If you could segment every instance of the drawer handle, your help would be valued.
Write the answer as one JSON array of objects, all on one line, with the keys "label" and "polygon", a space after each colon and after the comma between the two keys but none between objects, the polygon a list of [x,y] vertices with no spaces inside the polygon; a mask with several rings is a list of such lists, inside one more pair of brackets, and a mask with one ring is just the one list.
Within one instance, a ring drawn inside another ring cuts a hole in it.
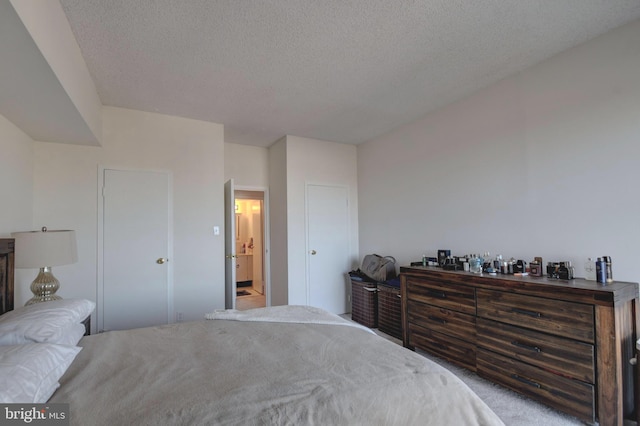
[{"label": "drawer handle", "polygon": [[537,388],[541,388],[541,386],[540,384],[522,377],[516,374],[512,374],[511,377],[521,382],[526,384]]},{"label": "drawer handle", "polygon": [[428,319],[432,321],[437,322],[441,324],[446,324],[447,322],[446,320],[433,316],[428,316]]},{"label": "drawer handle", "polygon": [[529,316],[538,318],[542,317],[542,314],[538,312],[532,311],[516,308],[512,308],[511,311],[512,312]]},{"label": "drawer handle", "polygon": [[428,295],[442,299],[445,299],[446,297],[446,293],[441,291],[429,290],[427,291]]},{"label": "drawer handle", "polygon": [[371,292],[376,292],[378,291],[377,288],[373,287],[363,287],[364,290]]},{"label": "drawer handle", "polygon": [[448,346],[445,345],[440,343],[435,342],[431,342],[431,345],[442,350],[446,350],[445,351],[449,349]]},{"label": "drawer handle", "polygon": [[533,352],[541,352],[541,349],[538,347],[525,344],[521,343],[517,341],[512,341],[511,344],[517,347],[532,351]]}]

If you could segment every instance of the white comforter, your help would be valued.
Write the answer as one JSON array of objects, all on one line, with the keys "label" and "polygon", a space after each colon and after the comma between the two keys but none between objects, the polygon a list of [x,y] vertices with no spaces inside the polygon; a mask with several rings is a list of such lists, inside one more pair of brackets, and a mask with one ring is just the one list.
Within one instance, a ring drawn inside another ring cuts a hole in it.
[{"label": "white comforter", "polygon": [[[69,402],[71,425],[368,425],[502,425],[500,419],[460,380],[443,368],[410,351],[371,333],[357,325],[330,314],[314,313],[306,308],[267,308],[243,314],[238,311],[215,313],[211,317],[228,317],[228,320],[206,320],[124,331],[115,331],[83,338],[81,344],[84,348],[65,375],[50,402]],[[293,322],[299,313],[305,323]]]}]

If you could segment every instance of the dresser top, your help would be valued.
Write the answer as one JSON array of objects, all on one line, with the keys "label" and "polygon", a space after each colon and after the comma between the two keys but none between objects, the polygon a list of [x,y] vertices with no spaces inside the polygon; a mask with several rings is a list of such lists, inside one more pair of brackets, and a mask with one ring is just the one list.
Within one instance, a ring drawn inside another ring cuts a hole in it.
[{"label": "dresser top", "polygon": [[568,280],[562,280],[543,277],[507,275],[500,274],[492,275],[485,273],[480,274],[462,271],[449,271],[438,267],[422,266],[401,266],[400,273],[409,276],[437,277],[440,281],[448,281],[452,283],[469,285],[474,287],[505,290],[516,293],[530,294],[544,297],[555,298],[579,299],[584,303],[608,305],[639,298],[639,283],[616,281],[604,284],[579,278]]}]

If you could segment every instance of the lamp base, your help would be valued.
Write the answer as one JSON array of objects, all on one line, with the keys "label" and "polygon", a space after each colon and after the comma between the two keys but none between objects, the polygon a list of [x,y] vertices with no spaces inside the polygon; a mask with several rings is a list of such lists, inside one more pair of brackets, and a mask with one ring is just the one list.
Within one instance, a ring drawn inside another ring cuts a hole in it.
[{"label": "lamp base", "polygon": [[55,295],[55,294],[59,287],[59,281],[54,276],[51,271],[51,267],[41,267],[38,275],[31,284],[30,289],[35,296],[26,302],[25,306],[41,302],[63,299],[59,296]]}]

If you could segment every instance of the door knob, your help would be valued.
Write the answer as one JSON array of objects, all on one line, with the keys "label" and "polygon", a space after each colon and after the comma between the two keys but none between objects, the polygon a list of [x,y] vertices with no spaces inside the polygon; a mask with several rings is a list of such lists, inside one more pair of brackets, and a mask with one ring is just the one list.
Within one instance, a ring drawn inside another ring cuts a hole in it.
[{"label": "door knob", "polygon": [[311,250],[310,253],[312,255],[316,255],[317,251],[316,253],[316,250]]},{"label": "door knob", "polygon": [[169,261],[168,260],[167,258],[158,258],[156,261],[157,264],[163,264]]}]

